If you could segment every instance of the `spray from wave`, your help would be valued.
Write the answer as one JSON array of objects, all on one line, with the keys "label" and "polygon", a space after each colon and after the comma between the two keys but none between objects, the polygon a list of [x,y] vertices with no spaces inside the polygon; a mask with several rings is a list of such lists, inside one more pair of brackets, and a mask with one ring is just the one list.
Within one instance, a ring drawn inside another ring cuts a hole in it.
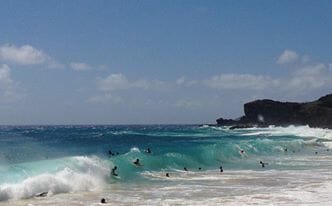
[{"label": "spray from wave", "polygon": [[63,168],[54,173],[45,173],[27,178],[21,182],[17,183],[7,183],[0,185],[0,201],[4,201],[10,199],[19,199],[32,197],[38,194],[47,192],[48,195],[78,191],[89,191],[102,189],[105,184],[105,180],[109,174],[109,167],[107,162],[103,161],[97,157],[92,157],[76,156],[78,157],[66,158],[67,165],[62,165]]}]

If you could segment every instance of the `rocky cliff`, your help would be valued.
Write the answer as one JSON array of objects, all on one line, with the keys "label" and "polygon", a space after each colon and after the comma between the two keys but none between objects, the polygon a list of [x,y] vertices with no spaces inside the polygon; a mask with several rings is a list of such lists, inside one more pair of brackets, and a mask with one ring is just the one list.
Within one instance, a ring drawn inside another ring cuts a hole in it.
[{"label": "rocky cliff", "polygon": [[332,94],[324,96],[315,101],[306,103],[284,102],[275,101],[266,99],[262,100],[258,100],[244,104],[244,111],[245,115],[238,120],[225,119],[221,118],[217,119],[217,125],[231,125],[235,126],[234,128],[242,127],[259,126],[275,125],[276,126],[299,125],[308,125],[311,127],[332,128]]}]

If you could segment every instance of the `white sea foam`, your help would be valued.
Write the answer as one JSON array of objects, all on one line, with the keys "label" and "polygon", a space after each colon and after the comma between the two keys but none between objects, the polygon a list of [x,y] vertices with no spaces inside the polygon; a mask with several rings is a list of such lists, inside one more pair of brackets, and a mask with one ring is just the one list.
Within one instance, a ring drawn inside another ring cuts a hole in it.
[{"label": "white sea foam", "polygon": [[108,193],[103,194],[109,201],[111,205],[212,205],[296,205],[330,205],[332,200],[331,195],[332,182],[330,170],[323,170],[319,169],[314,171],[293,171],[289,170],[285,171],[273,170],[258,171],[248,170],[241,170],[225,171],[222,175],[216,170],[196,172],[170,171],[170,177],[165,177],[165,172],[144,172],[143,175],[148,178],[161,180],[156,182],[156,184],[142,185],[119,186],[115,189],[111,189]]},{"label": "white sea foam", "polygon": [[134,147],[130,149],[130,152],[136,152],[140,153],[140,149],[136,147]]},{"label": "white sea foam", "polygon": [[56,194],[61,193],[66,193],[74,191],[85,191],[98,190],[102,189],[105,183],[105,179],[108,175],[110,171],[105,162],[96,157],[87,157],[80,156],[76,157],[68,158],[68,166],[61,169],[57,172],[53,174],[49,173],[44,173],[39,175],[26,178],[25,180],[19,183],[7,183],[0,185],[0,201],[11,199],[16,199],[27,198],[32,197],[39,193],[48,192],[48,195]]},{"label": "white sea foam", "polygon": [[280,127],[270,126],[266,128],[253,128],[241,129],[242,135],[246,136],[262,136],[260,135],[269,136],[295,136],[305,138],[316,138],[324,140],[331,140],[332,142],[332,129],[312,128],[308,126],[291,126],[293,125],[286,127]]},{"label": "white sea foam", "polygon": [[15,205],[28,205],[27,203],[34,205],[99,205],[100,198],[105,198],[109,205],[146,205],[206,205],[210,206],[221,205],[324,205],[330,205],[332,201],[331,191],[332,185],[332,174],[330,169],[313,169],[311,170],[263,170],[259,171],[253,170],[225,170],[222,175],[218,170],[198,171],[191,171],[187,172],[180,170],[166,171],[170,173],[170,177],[165,177],[165,171],[146,171],[141,174],[149,179],[158,181],[151,181],[147,184],[137,183],[120,183],[114,186],[107,187],[100,191],[89,193],[82,193],[78,192],[68,195],[64,194],[36,200],[32,199],[24,202],[15,201]]}]

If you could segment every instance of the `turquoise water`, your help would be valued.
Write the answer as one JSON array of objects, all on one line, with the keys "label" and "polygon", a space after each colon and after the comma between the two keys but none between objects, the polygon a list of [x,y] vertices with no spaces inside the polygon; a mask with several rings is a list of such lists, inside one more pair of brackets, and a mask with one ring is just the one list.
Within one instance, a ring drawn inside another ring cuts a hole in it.
[{"label": "turquoise water", "polygon": [[[225,173],[237,175],[242,173],[250,175],[265,174],[301,174],[314,169],[321,171],[330,171],[332,167],[332,153],[330,149],[332,138],[332,130],[314,129],[305,126],[281,128],[274,127],[233,130],[215,127],[191,125],[154,125],[150,126],[138,125],[136,126],[9,126],[0,128],[0,201],[17,201],[23,198],[32,198],[37,194],[45,191],[49,192],[49,198],[56,197],[56,194],[64,194],[97,191],[109,191],[113,188],[133,188],[137,187],[161,189],[165,186],[170,187],[168,180],[177,180],[176,184],[185,185],[192,181],[199,185],[203,185],[210,179],[214,180],[213,184],[205,187],[212,189],[218,184],[220,173],[218,169],[221,165]],[[116,178],[110,175],[110,171],[114,166],[118,167],[117,173],[120,175]],[[133,161],[138,158],[143,166],[139,167],[133,165]],[[259,165],[260,160],[269,163],[263,168]],[[321,180],[322,184],[331,181],[326,178]],[[151,148],[152,153],[145,153],[146,148]],[[170,178],[164,177],[167,172],[171,174]],[[118,155],[110,156],[108,150]],[[185,166],[190,172],[183,172]],[[233,190],[228,190],[229,194],[233,194]],[[244,190],[238,194],[248,193]],[[201,188],[202,193],[207,192]]]}]

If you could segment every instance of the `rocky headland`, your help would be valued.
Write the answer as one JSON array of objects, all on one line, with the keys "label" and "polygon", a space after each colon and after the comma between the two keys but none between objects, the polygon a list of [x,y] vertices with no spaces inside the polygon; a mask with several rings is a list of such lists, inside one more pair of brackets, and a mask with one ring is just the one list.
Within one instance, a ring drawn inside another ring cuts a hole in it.
[{"label": "rocky headland", "polygon": [[266,99],[261,100],[257,100],[244,104],[244,111],[245,115],[236,120],[230,119],[226,119],[220,118],[216,120],[219,126],[231,126],[231,129],[252,127],[254,126],[261,127],[265,127],[271,125],[279,126],[298,125],[308,125],[311,127],[327,128],[332,129],[332,94],[324,96],[315,101],[303,103],[289,102],[282,102]]}]

